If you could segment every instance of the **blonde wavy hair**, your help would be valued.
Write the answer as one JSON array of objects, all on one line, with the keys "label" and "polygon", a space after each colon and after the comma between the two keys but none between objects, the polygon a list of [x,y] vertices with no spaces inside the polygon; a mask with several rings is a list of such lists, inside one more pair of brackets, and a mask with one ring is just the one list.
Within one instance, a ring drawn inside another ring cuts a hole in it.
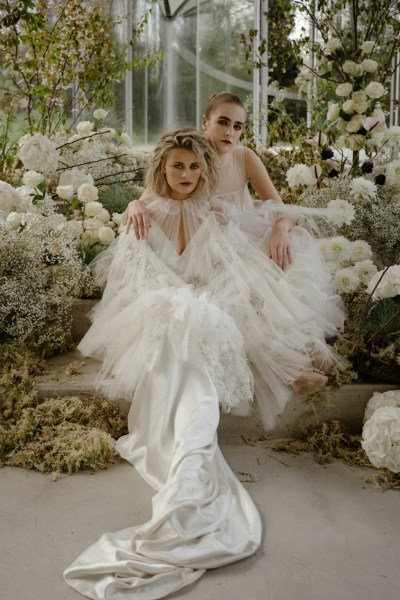
[{"label": "blonde wavy hair", "polygon": [[203,135],[193,128],[183,128],[165,133],[160,139],[151,156],[149,165],[146,176],[146,187],[154,193],[162,197],[168,197],[170,191],[163,168],[168,155],[171,150],[178,149],[185,149],[193,151],[196,155],[201,167],[201,175],[193,197],[205,196],[209,197],[216,184],[218,176],[217,161],[217,153]]}]

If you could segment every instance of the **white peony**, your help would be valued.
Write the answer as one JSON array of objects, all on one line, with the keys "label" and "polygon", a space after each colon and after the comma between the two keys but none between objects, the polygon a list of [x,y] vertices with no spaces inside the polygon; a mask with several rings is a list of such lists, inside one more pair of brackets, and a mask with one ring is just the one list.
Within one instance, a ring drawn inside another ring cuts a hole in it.
[{"label": "white peony", "polygon": [[304,164],[300,163],[287,170],[286,177],[289,187],[294,188],[301,185],[312,186],[317,182],[317,178],[315,172],[314,167],[309,167]]},{"label": "white peony", "polygon": [[362,65],[350,60],[347,60],[343,65],[343,71],[348,74],[353,75],[351,76],[357,77],[361,76],[364,72],[364,68]]},{"label": "white peony", "polygon": [[386,165],[386,171],[385,169],[386,174],[387,184],[395,186],[400,185],[400,160],[396,160],[391,162]]},{"label": "white peony", "polygon": [[350,193],[356,198],[362,197],[363,198],[372,198],[376,196],[377,186],[372,181],[368,180],[363,177],[354,178],[351,182],[350,187]]},{"label": "white peony", "polygon": [[325,51],[328,53],[333,53],[335,52],[342,47],[342,46],[341,42],[339,38],[333,37],[325,44]]},{"label": "white peony", "polygon": [[373,50],[375,46],[375,41],[365,41],[361,46],[361,52],[364,54],[370,54]]},{"label": "white peony", "polygon": [[336,225],[339,226],[345,224],[350,224],[354,218],[355,210],[352,204],[345,200],[340,199],[336,199],[330,201],[327,206],[329,215],[329,219]]},{"label": "white peony", "polygon": [[86,230],[97,230],[104,226],[103,222],[95,217],[91,217],[83,220],[83,228]]},{"label": "white peony", "polygon": [[337,270],[334,276],[334,281],[337,287],[339,293],[345,293],[355,291],[360,283],[359,275],[354,267],[345,267]]},{"label": "white peony", "polygon": [[36,171],[43,173],[47,173],[55,171],[57,167],[59,156],[59,152],[56,147],[55,143],[39,133],[36,133],[25,141],[19,151],[18,155],[23,164],[26,169]]},{"label": "white peony", "polygon": [[374,411],[371,417],[364,424],[361,444],[373,466],[377,468],[387,468],[393,472],[400,473],[400,408],[393,406],[382,406]]},{"label": "white peony", "polygon": [[376,99],[383,97],[386,93],[386,91],[382,84],[374,81],[368,84],[365,89],[365,92],[369,98]]},{"label": "white peony", "polygon": [[115,232],[110,227],[104,226],[98,230],[98,234],[99,240],[103,245],[108,245],[112,243],[112,242],[115,238]]},{"label": "white peony", "polygon": [[69,200],[73,197],[74,191],[73,186],[69,185],[60,186],[60,185],[56,187],[56,192],[59,197],[64,200]]},{"label": "white peony", "polygon": [[93,185],[94,181],[92,175],[86,173],[78,168],[74,167],[63,172],[59,179],[59,186],[72,186],[75,193],[78,189],[83,183],[88,183]]},{"label": "white peony", "polygon": [[370,246],[367,241],[361,240],[357,240],[351,243],[351,251],[350,258],[353,262],[357,262],[372,258],[372,250]]},{"label": "white peony", "polygon": [[77,124],[76,129],[80,136],[84,136],[89,135],[93,132],[94,126],[93,122],[87,121],[81,121],[81,122]]},{"label": "white peony", "polygon": [[339,108],[339,104],[330,102],[328,105],[327,119],[331,121],[333,121],[339,118],[340,109]]},{"label": "white peony", "polygon": [[78,189],[77,193],[79,201],[84,203],[94,201],[98,199],[98,189],[93,185],[89,183],[83,183]]},{"label": "white peony", "polygon": [[110,215],[108,211],[108,210],[103,207],[101,212],[97,215],[97,218],[103,222],[104,224],[108,224],[110,220]]},{"label": "white peony", "polygon": [[356,263],[355,268],[359,276],[360,280],[363,284],[368,285],[372,278],[377,272],[377,267],[370,258]]},{"label": "white peony", "polygon": [[400,265],[392,265],[386,270],[382,270],[375,274],[370,281],[367,287],[367,292],[375,299],[379,299],[393,297],[400,295]]},{"label": "white peony", "polygon": [[372,73],[376,71],[378,67],[378,63],[374,60],[370,59],[364,59],[361,64],[365,72]]},{"label": "white peony", "polygon": [[372,417],[374,411],[379,408],[391,406],[400,408],[400,389],[397,390],[390,390],[382,393],[378,392],[374,392],[372,396],[368,402],[366,406],[364,417],[364,423]]},{"label": "white peony", "polygon": [[105,119],[109,112],[103,109],[98,109],[93,112],[94,119],[101,120]]},{"label": "white peony", "polygon": [[28,187],[33,188],[34,188],[41,183],[44,179],[43,173],[39,173],[33,170],[29,170],[24,173],[22,179],[23,184]]},{"label": "white peony", "polygon": [[100,202],[94,201],[90,201],[85,204],[85,216],[88,217],[97,217],[101,214],[103,210],[103,206]]},{"label": "white peony", "polygon": [[325,258],[329,261],[339,264],[349,259],[351,252],[351,243],[343,236],[339,236],[328,239],[325,246],[324,253]]},{"label": "white peony", "polygon": [[353,87],[351,83],[345,82],[347,83],[342,83],[337,86],[335,92],[337,96],[342,97],[349,95],[350,95],[353,90]]}]

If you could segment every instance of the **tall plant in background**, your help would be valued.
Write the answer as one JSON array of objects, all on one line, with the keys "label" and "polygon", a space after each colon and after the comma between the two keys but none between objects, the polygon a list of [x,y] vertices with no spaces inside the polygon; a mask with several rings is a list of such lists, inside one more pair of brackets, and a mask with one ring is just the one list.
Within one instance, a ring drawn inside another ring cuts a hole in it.
[{"label": "tall plant in background", "polygon": [[[303,35],[302,41],[305,52],[304,65],[301,72],[308,81],[313,77],[323,81],[326,89],[333,99],[329,106],[328,110],[321,120],[316,119],[314,126],[316,130],[325,129],[331,141],[337,140],[339,147],[353,150],[352,163],[352,173],[357,174],[359,166],[359,153],[362,148],[368,154],[375,151],[380,147],[386,126],[385,121],[388,87],[392,73],[397,66],[393,60],[400,48],[400,4],[391,0],[338,0],[332,3],[325,0],[294,0],[294,4],[313,26],[316,33],[314,41],[307,35]],[[312,66],[307,56],[312,52],[315,58],[315,66]]]},{"label": "tall plant in background", "polygon": [[[157,54],[128,61],[126,57],[126,47],[119,47],[114,37],[115,27],[121,23],[123,18],[114,16],[112,0],[93,2],[86,0],[65,0],[58,2],[51,0],[6,0],[0,3],[0,51],[3,73],[2,96],[13,98],[13,103],[3,116],[3,169],[7,144],[5,138],[10,135],[10,121],[14,116],[17,100],[26,110],[27,129],[31,133],[38,131],[43,134],[51,135],[72,116],[71,126],[78,120],[84,110],[96,106],[111,106],[113,102],[113,84],[122,80],[129,69],[142,67],[157,60],[161,56]],[[135,43],[146,24],[146,14],[132,33],[131,46]]]}]

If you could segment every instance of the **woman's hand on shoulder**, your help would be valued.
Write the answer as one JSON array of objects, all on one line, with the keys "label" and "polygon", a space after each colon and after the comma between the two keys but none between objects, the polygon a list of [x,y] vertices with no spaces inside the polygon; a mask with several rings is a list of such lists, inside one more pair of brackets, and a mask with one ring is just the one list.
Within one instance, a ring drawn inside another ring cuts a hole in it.
[{"label": "woman's hand on shoulder", "polygon": [[289,239],[289,232],[290,228],[287,220],[283,219],[278,221],[273,228],[268,243],[268,257],[279,267],[285,271],[292,261],[292,257]]},{"label": "woman's hand on shoulder", "polygon": [[143,195],[140,199],[131,201],[128,205],[124,213],[124,220],[126,224],[126,233],[128,233],[130,228],[132,227],[137,240],[142,240],[146,239],[149,230],[151,226],[150,218],[150,214],[145,204],[142,199]]}]

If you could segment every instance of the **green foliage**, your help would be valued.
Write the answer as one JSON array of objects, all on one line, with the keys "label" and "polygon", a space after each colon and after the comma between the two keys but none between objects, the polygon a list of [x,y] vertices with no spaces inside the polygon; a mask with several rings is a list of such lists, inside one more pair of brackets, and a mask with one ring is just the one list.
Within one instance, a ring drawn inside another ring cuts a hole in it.
[{"label": "green foliage", "polygon": [[[99,191],[99,200],[102,204],[109,212],[110,214],[117,213],[123,213],[127,207],[130,201],[140,197],[144,191],[144,188],[139,185],[130,185],[126,184],[122,185],[114,184],[113,185],[101,187]],[[143,180],[139,173],[138,179],[141,184]]]}]

